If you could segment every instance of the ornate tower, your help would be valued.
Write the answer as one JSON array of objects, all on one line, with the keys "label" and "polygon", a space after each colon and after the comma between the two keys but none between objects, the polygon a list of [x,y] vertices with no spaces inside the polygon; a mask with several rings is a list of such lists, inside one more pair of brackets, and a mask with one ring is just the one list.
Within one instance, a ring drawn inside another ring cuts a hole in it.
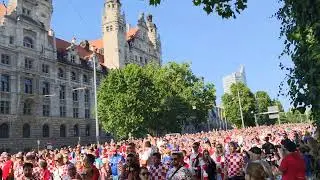
[{"label": "ornate tower", "polygon": [[51,21],[53,10],[52,0],[37,0],[37,6],[36,15],[41,24],[45,25],[44,26],[47,31],[50,30],[51,26]]},{"label": "ornate tower", "polygon": [[104,64],[107,68],[111,69],[118,68],[125,66],[125,56],[126,30],[125,25],[126,27],[125,17],[121,13],[121,5],[120,0],[105,0],[104,9],[104,13],[103,17],[102,24],[104,55]]},{"label": "ornate tower", "polygon": [[158,35],[157,28],[156,24],[153,21],[153,17],[150,13],[147,17],[147,24],[148,32],[148,36],[150,40],[153,45],[155,53],[155,54],[158,58],[159,62],[159,64],[162,64],[161,53],[162,55],[161,44],[160,36]]},{"label": "ornate tower", "polygon": [[158,44],[157,41],[157,28],[155,24],[153,22],[153,17],[150,13],[147,17],[147,23],[148,31],[148,35],[150,40],[154,46],[156,49]]},{"label": "ornate tower", "polygon": [[29,17],[38,22],[48,31],[50,30],[52,14],[53,13],[53,9],[52,0],[34,0],[30,1],[20,0],[9,0],[8,6],[8,10],[10,13],[14,13],[19,16],[21,15]]}]

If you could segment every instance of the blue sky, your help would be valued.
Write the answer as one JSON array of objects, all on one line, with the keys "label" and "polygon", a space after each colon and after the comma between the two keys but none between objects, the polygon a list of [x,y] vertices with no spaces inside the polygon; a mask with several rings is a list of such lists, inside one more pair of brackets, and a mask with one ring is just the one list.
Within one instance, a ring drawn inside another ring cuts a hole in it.
[{"label": "blue sky", "polygon": [[[127,17],[127,22],[135,26],[140,12],[151,12],[154,16],[154,20],[157,24],[162,39],[163,57],[164,62],[172,61],[183,62],[191,62],[194,73],[205,78],[206,81],[213,82],[216,86],[218,103],[223,92],[222,85],[222,77],[238,69],[241,64],[245,65],[247,76],[247,82],[252,91],[263,90],[268,92],[273,98],[277,97],[278,87],[285,74],[278,66],[280,62],[278,57],[283,49],[282,40],[278,40],[280,24],[276,19],[271,17],[277,10],[279,6],[277,0],[257,1],[249,1],[248,7],[236,20],[224,20],[214,15],[208,15],[198,7],[194,7],[191,0],[163,0],[162,4],[156,8],[148,6],[147,0],[122,0],[123,8]],[[101,35],[101,17],[104,0],[54,0],[54,10],[52,26],[59,38],[71,40],[74,35],[78,40],[91,39],[98,39]],[[289,107],[289,100],[284,97],[279,97],[286,109]],[[286,64],[290,64],[289,60],[280,60]]]}]

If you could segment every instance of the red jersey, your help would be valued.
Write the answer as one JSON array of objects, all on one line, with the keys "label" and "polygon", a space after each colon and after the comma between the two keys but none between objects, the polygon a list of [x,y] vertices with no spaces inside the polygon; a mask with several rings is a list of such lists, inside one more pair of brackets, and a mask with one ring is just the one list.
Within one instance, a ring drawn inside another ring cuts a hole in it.
[{"label": "red jersey", "polygon": [[303,158],[300,154],[299,152],[294,152],[284,157],[279,168],[283,173],[282,176],[282,180],[305,180],[306,170],[305,163]]},{"label": "red jersey", "polygon": [[9,175],[13,176],[13,161],[9,160],[5,162],[3,167],[2,170],[2,177],[3,179],[7,179],[9,176]]}]

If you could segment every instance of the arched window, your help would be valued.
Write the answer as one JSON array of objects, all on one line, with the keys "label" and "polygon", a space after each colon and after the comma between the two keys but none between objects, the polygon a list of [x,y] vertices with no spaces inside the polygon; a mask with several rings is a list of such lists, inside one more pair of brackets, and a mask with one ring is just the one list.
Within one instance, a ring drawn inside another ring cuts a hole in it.
[{"label": "arched window", "polygon": [[76,123],[76,125],[74,125],[73,129],[74,133],[74,137],[78,137],[79,135],[79,127]]},{"label": "arched window", "polygon": [[30,130],[30,125],[28,124],[24,124],[23,127],[23,138],[30,138],[30,133],[31,135]]},{"label": "arched window", "polygon": [[62,124],[60,127],[60,137],[66,137],[66,126]]},{"label": "arched window", "polygon": [[34,48],[34,44],[32,39],[29,37],[24,37],[23,42],[23,46],[29,48]]},{"label": "arched window", "polygon": [[90,125],[87,125],[85,130],[85,134],[86,136],[90,136]]},{"label": "arched window", "polygon": [[59,68],[58,71],[58,77],[60,78],[64,78],[64,73],[63,69]]},{"label": "arched window", "polygon": [[72,71],[71,74],[71,79],[72,81],[76,81],[76,73]]},{"label": "arched window", "polygon": [[9,128],[8,124],[4,123],[0,125],[0,138],[9,138]]},{"label": "arched window", "polygon": [[43,137],[47,137],[45,138],[49,137],[50,133],[49,127],[46,123],[44,126],[43,124],[43,130],[42,128],[43,132]]}]

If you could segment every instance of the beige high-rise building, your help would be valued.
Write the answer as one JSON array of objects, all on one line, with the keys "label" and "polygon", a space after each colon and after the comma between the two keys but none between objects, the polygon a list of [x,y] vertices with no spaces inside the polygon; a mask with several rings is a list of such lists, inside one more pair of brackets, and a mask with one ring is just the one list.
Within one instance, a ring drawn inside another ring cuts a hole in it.
[{"label": "beige high-rise building", "polygon": [[238,71],[228,75],[224,77],[223,78],[223,85],[224,93],[230,93],[230,89],[231,85],[236,83],[240,82],[246,85],[247,81],[246,83],[246,76],[245,69],[243,65],[241,65],[239,70]]},{"label": "beige high-rise building", "polygon": [[[107,0],[100,6],[104,8],[104,14],[102,18],[102,37],[98,40],[85,40],[79,43],[74,39],[68,41],[55,37],[55,33],[51,28],[51,21],[53,9],[52,0],[10,0],[7,5],[0,4],[0,151],[6,150],[11,151],[26,150],[37,147],[37,141],[40,140],[40,147],[51,145],[55,147],[62,145],[73,145],[79,143],[95,142],[94,98],[92,58],[95,54],[99,61],[97,68],[97,85],[110,69],[123,67],[127,64],[132,63],[143,65],[152,61],[161,64],[161,45],[156,26],[153,21],[151,15],[147,15],[147,20],[144,19],[144,14],[140,16],[137,27],[132,28],[126,24],[125,16],[121,13],[121,5],[119,0]],[[97,53],[92,52],[97,48]]]}]

